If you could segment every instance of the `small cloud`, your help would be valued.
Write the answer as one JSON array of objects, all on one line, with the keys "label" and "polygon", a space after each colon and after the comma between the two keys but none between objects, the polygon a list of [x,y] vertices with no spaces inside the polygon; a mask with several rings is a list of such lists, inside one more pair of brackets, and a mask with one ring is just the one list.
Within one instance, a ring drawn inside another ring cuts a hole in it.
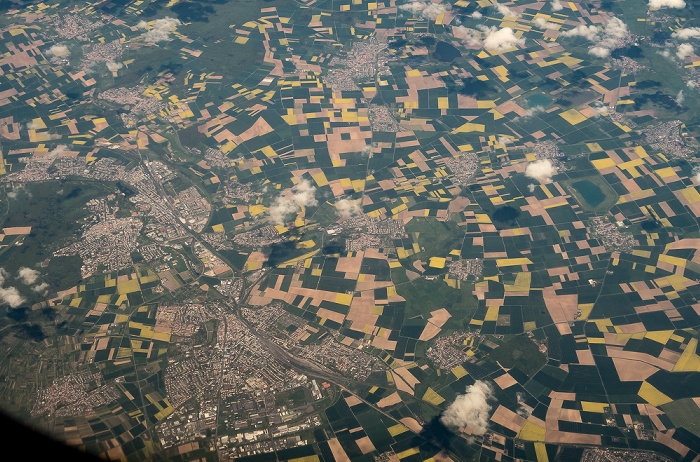
[{"label": "small cloud", "polygon": [[610,49],[599,46],[597,46],[590,49],[589,49],[588,53],[592,55],[596,56],[600,58],[605,58],[609,56],[610,54]]},{"label": "small cloud", "polygon": [[518,18],[521,16],[517,12],[511,9],[506,6],[501,4],[495,3],[493,6],[497,9],[498,13],[502,15],[505,18]]},{"label": "small cloud", "polygon": [[686,4],[684,0],[649,0],[649,7],[654,9],[667,8],[673,8],[680,9],[685,8]]},{"label": "small cloud", "polygon": [[367,156],[371,154],[372,145],[366,145],[362,148],[361,153],[362,156]]},{"label": "small cloud", "polygon": [[18,272],[18,277],[24,284],[29,285],[34,284],[40,276],[40,272],[31,268],[25,267],[21,267]]},{"label": "small cloud", "polygon": [[[686,84],[689,88],[695,88],[699,85],[698,84],[697,82],[693,80],[689,80]],[[12,193],[8,193],[8,197],[10,197],[10,194]]]},{"label": "small cloud", "polygon": [[510,137],[505,135],[500,135],[497,141],[497,142],[499,145],[504,146],[508,144],[512,144],[514,142],[513,141]]},{"label": "small cloud", "polygon": [[696,183],[700,184],[700,172],[699,172],[693,177]]},{"label": "small cloud", "polygon": [[683,40],[695,38],[700,38],[700,28],[696,27],[692,27],[690,28],[686,28],[675,31],[672,35],[673,38],[677,38]]},{"label": "small cloud", "polygon": [[[13,191],[11,191],[7,193],[7,197],[11,199],[15,199],[17,196],[17,192]],[[689,87],[691,82],[692,84],[692,81],[689,81],[688,84]]]},{"label": "small cloud", "polygon": [[467,387],[465,394],[459,395],[443,414],[440,419],[443,424],[449,427],[465,428],[466,426],[472,434],[481,435],[485,433],[487,429],[489,420],[489,413],[492,408],[488,401],[493,398],[493,391],[490,385],[486,382],[477,380],[473,385]]},{"label": "small cloud", "polygon": [[[567,37],[571,37],[578,36],[583,37],[591,41],[597,40],[600,30],[596,26],[590,25],[588,26],[584,25],[580,25],[574,28],[560,33],[561,36]],[[537,18],[540,19],[545,19],[543,18]]]},{"label": "small cloud", "polygon": [[68,149],[67,145],[58,145],[56,148],[51,151],[48,155],[49,158],[53,158],[57,157],[62,153],[68,150]]},{"label": "small cloud", "polygon": [[665,49],[658,53],[661,55],[667,58],[669,58],[671,57],[671,53],[669,49]]},{"label": "small cloud", "polygon": [[693,55],[694,53],[694,48],[691,44],[687,43],[681,43],[683,44],[679,45],[677,50],[676,55],[679,59],[683,60],[688,57]]},{"label": "small cloud", "polygon": [[560,0],[552,0],[551,5],[552,10],[555,11],[560,11],[564,8]]},{"label": "small cloud", "polygon": [[514,117],[513,120],[515,122],[521,119],[525,119],[533,116],[544,111],[545,110],[543,106],[533,106],[533,107],[526,109],[525,114],[521,116]]},{"label": "small cloud", "polygon": [[106,64],[107,67],[110,72],[115,72],[120,69],[123,68],[123,64],[122,63],[118,63],[111,61],[106,62]]},{"label": "small cloud", "polygon": [[516,396],[518,404],[517,413],[520,416],[526,419],[530,416],[530,409],[526,405],[523,399],[523,394],[521,393],[517,393]]},{"label": "small cloud", "polygon": [[474,19],[481,19],[483,16],[483,14],[478,11],[474,11],[471,16]]},{"label": "small cloud", "polygon": [[362,211],[359,205],[359,201],[348,199],[342,199],[335,203],[335,207],[342,218],[348,218],[358,214]]},{"label": "small cloud", "polygon": [[271,221],[276,224],[283,225],[285,221],[286,216],[297,212],[301,207],[314,206],[318,204],[315,195],[316,187],[310,184],[308,180],[302,180],[300,183],[293,187],[291,196],[278,196],[269,211]]},{"label": "small cloud", "polygon": [[559,28],[556,24],[548,22],[545,18],[540,16],[534,19],[533,22],[535,26],[541,29],[549,29],[553,30]]},{"label": "small cloud", "polygon": [[421,16],[427,19],[435,20],[439,15],[444,13],[450,9],[451,5],[444,5],[437,3],[415,1],[410,3],[405,4],[398,6],[399,9],[411,12],[415,16]]},{"label": "small cloud", "polygon": [[[181,21],[175,18],[169,17],[165,17],[154,21],[153,27],[144,34],[143,39],[146,42],[151,42],[156,43],[162,41],[166,41],[170,40],[170,34],[176,27],[176,26],[181,24]],[[148,23],[142,20],[137,25],[138,28],[144,29],[148,29]]]},{"label": "small cloud", "polygon": [[20,306],[21,304],[25,302],[25,299],[22,297],[17,289],[13,287],[3,288],[5,287],[0,287],[0,302],[8,305],[13,308]]},{"label": "small cloud", "polygon": [[682,106],[685,98],[684,93],[685,92],[681,89],[677,95],[677,96],[675,99],[675,101],[678,106]]},{"label": "small cloud", "polygon": [[517,37],[514,32],[510,27],[499,29],[494,26],[489,27],[481,26],[480,29],[486,34],[483,40],[483,45],[485,49],[493,51],[505,51],[517,46],[523,46],[525,43],[525,38]]},{"label": "small cloud", "polygon": [[551,177],[557,174],[557,170],[556,168],[549,159],[541,159],[528,164],[525,170],[525,175],[530,178],[537,180],[543,183],[551,183]]},{"label": "small cloud", "polygon": [[624,38],[629,34],[629,30],[626,24],[621,20],[615,17],[613,17],[607,24],[605,28],[605,35],[612,37],[619,38]]},{"label": "small cloud", "polygon": [[30,121],[32,122],[28,122],[26,125],[27,130],[35,130],[43,128],[44,126],[42,123],[38,122]]},{"label": "small cloud", "polygon": [[609,108],[603,103],[599,101],[596,101],[593,106],[593,108],[597,115],[607,115],[609,112]]},{"label": "small cloud", "polygon": [[45,282],[41,282],[43,283],[33,286],[32,289],[33,291],[39,293],[46,293],[47,290],[49,285]]},{"label": "small cloud", "polygon": [[53,56],[59,57],[66,56],[70,55],[70,51],[67,46],[66,46],[62,44],[55,44],[51,46],[47,52],[48,55]]}]

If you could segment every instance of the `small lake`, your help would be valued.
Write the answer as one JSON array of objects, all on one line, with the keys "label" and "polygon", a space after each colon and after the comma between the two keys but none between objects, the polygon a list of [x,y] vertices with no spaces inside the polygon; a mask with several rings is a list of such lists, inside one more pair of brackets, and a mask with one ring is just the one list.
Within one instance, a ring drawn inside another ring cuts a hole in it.
[{"label": "small lake", "polygon": [[531,108],[539,106],[541,107],[545,107],[551,103],[552,99],[543,94],[534,94],[527,97],[526,99],[529,107]]},{"label": "small lake", "polygon": [[606,198],[606,197],[602,190],[595,184],[590,181],[586,180],[583,180],[572,183],[572,186],[578,191],[589,206],[595,207],[602,203]]}]

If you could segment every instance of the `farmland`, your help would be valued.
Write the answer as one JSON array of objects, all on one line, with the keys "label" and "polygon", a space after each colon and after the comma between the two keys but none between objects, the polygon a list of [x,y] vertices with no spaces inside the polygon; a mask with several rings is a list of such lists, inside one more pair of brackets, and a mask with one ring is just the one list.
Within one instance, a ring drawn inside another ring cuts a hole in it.
[{"label": "farmland", "polygon": [[288,460],[303,461],[524,460],[540,462],[601,454],[610,447],[629,459],[633,450],[652,451],[659,460],[694,460],[699,457],[700,189],[697,104],[700,85],[697,7],[689,2],[627,0],[619,2],[283,0],[131,0],[120,2],[20,2],[0,12],[0,409],[45,435],[105,460]]}]

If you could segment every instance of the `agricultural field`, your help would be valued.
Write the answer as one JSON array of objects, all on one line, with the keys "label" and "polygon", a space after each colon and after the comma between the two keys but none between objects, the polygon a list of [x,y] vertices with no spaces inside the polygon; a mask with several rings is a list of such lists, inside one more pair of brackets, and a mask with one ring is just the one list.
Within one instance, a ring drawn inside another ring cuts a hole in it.
[{"label": "agricultural field", "polygon": [[695,2],[676,0],[573,1],[419,0],[140,0],[85,2],[37,1],[0,4],[0,412],[82,454],[107,460],[376,461],[601,460],[614,452],[624,460],[692,461],[700,458],[700,177],[699,154],[700,20]]}]

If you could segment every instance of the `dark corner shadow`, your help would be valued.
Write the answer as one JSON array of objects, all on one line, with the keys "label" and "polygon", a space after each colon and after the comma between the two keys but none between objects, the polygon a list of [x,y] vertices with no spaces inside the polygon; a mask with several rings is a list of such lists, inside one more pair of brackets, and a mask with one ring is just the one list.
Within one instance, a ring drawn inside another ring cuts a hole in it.
[{"label": "dark corner shadow", "polygon": [[69,461],[74,462],[91,461],[103,461],[96,456],[84,453],[75,448],[67,446],[63,443],[38,432],[0,411],[0,429],[2,429],[0,440],[3,444],[3,452],[6,456],[10,454],[21,455],[24,460],[47,461]]},{"label": "dark corner shadow", "polygon": [[440,421],[441,415],[438,415],[424,425],[423,428],[419,435],[435,446],[442,450],[449,451],[451,450],[451,438],[455,435],[452,431]]}]

